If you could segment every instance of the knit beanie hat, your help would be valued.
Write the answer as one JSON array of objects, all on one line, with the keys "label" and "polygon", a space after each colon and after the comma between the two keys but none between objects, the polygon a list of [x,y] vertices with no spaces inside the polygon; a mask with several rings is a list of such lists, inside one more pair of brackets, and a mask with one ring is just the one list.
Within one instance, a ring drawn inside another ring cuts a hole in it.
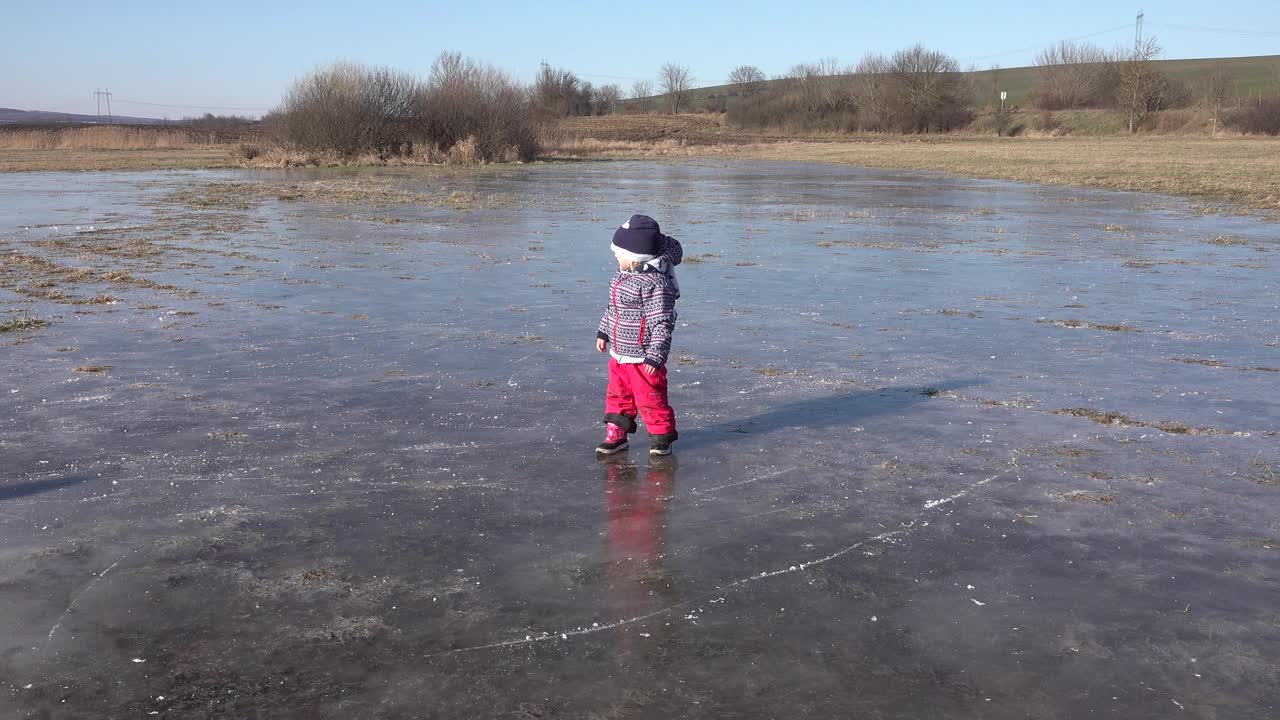
[{"label": "knit beanie hat", "polygon": [[658,223],[650,217],[636,214],[614,232],[611,248],[615,254],[624,259],[642,263],[655,259],[662,253],[664,242]]}]

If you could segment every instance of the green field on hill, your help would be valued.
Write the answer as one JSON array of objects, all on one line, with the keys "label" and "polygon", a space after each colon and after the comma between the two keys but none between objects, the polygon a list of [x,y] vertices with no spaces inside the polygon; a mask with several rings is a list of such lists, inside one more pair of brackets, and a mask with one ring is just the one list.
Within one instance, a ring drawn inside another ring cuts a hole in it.
[{"label": "green field on hill", "polygon": [[[1225,69],[1232,74],[1236,85],[1236,93],[1239,97],[1280,94],[1280,55],[1246,57],[1161,60],[1156,62],[1161,71],[1192,86],[1193,92],[1200,81],[1219,68]],[[1030,66],[978,71],[971,73],[982,97],[994,100],[989,104],[998,105],[999,90],[1008,92],[1008,103],[1012,106],[1024,105],[1035,82],[1037,67]],[[730,85],[717,85],[698,88],[692,91],[688,107],[692,109],[701,109],[708,100],[729,95],[733,89]]]}]

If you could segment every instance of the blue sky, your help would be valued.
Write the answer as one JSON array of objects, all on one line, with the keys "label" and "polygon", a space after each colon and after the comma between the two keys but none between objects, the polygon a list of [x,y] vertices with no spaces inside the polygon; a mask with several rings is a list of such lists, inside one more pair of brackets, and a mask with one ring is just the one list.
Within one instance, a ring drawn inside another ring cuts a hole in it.
[{"label": "blue sky", "polygon": [[[110,88],[116,114],[174,118],[206,111],[258,114],[274,106],[294,77],[339,58],[425,73],[440,50],[457,50],[529,80],[543,59],[596,83],[618,82],[626,91],[634,79],[654,79],[657,67],[668,60],[691,66],[698,85],[720,84],[733,66],[753,63],[772,76],[795,63],[832,55],[849,64],[868,51],[888,52],[918,42],[949,53],[966,65],[1015,67],[1032,63],[1037,49],[1060,39],[1084,37],[1105,47],[1132,41],[1136,9],[1101,0],[1079,0],[1042,7],[1025,0],[878,2],[704,2],[655,0],[647,3],[545,2],[277,2],[60,2],[13,2],[0,29],[0,107],[92,113],[94,88]],[[1274,0],[1172,0],[1145,4],[1147,32],[1158,36],[1168,58],[1280,54],[1280,9]]]}]

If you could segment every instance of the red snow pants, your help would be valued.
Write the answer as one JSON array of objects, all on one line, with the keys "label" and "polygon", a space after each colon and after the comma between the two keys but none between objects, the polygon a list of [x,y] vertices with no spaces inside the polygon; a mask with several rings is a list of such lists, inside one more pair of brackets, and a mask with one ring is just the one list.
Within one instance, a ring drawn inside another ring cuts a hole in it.
[{"label": "red snow pants", "polygon": [[676,430],[674,411],[668,401],[667,370],[665,366],[655,371],[653,375],[646,374],[642,364],[619,363],[614,357],[609,358],[609,380],[606,398],[606,414],[622,414],[634,419],[639,411],[650,435],[668,434]]}]

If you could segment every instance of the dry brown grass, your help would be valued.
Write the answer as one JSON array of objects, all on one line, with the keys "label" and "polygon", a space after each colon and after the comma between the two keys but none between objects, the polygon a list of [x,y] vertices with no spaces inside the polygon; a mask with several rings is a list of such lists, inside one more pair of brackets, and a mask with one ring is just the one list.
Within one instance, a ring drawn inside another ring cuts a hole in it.
[{"label": "dry brown grass", "polygon": [[1248,209],[1280,210],[1280,141],[1273,139],[1239,137],[1214,139],[1167,136],[1143,137],[1061,138],[1054,139],[954,137],[908,142],[900,140],[834,143],[782,143],[744,148],[742,155],[760,159],[813,161],[872,167],[946,171],[959,175],[1035,183],[1075,185],[1105,189],[1148,192],[1227,201]]},{"label": "dry brown grass", "polygon": [[669,156],[686,157],[728,153],[732,148],[728,146],[706,145],[692,145],[681,139],[664,139],[649,141],[593,138],[592,137],[560,139],[546,149],[546,155],[550,158],[619,157],[664,157]]},{"label": "dry brown grass", "polygon": [[1280,487],[1280,470],[1277,470],[1280,464],[1265,461],[1259,456],[1250,461],[1250,476],[1260,484],[1275,487]]},{"label": "dry brown grass", "polygon": [[[322,180],[299,181],[286,184],[271,182],[231,182],[217,181],[173,193],[169,199],[183,205],[199,209],[218,208],[246,210],[264,201],[303,202],[343,205],[363,205],[379,208],[407,205],[419,205],[448,208],[459,211],[516,206],[518,198],[510,194],[480,192],[449,189],[445,181],[453,173],[470,171],[440,167],[435,173],[441,178],[440,188],[424,192],[405,190],[391,178],[354,175],[345,175]],[[376,216],[365,219],[383,222],[398,221],[393,218]]]},{"label": "dry brown grass", "polygon": [[[445,151],[429,146],[416,147],[413,155],[388,157],[371,154],[345,159],[334,152],[306,152],[268,145],[233,142],[210,133],[185,130],[164,130],[114,127],[0,130],[0,172],[39,171],[200,169],[209,168],[247,167],[254,168],[476,165],[485,162],[474,138],[467,138]],[[518,158],[514,147],[498,161],[515,162]]]},{"label": "dry brown grass", "polygon": [[[243,167],[264,168],[368,166],[373,167],[398,167],[456,165],[465,166],[487,164],[474,137],[468,137],[445,150],[426,145],[416,146],[412,154],[386,156],[370,153],[349,158],[344,157],[334,152],[313,152],[277,147],[270,147],[249,157],[238,147],[235,153],[235,163]],[[514,146],[504,154],[498,156],[496,162],[509,163],[518,161],[518,154]]]},{"label": "dry brown grass", "polygon": [[25,317],[7,319],[0,322],[0,333],[17,332],[25,330],[31,330],[43,328],[49,325],[48,321],[36,318]]},{"label": "dry brown grass", "polygon": [[211,145],[203,147],[188,147],[179,149],[125,150],[0,150],[0,172],[77,171],[201,169],[235,167],[239,165],[232,157],[232,146]]},{"label": "dry brown grass", "polygon": [[1086,418],[1100,424],[1124,427],[1150,427],[1172,434],[1203,435],[1218,435],[1229,434],[1216,428],[1193,426],[1184,423],[1172,421],[1164,421],[1152,423],[1134,419],[1119,413],[1107,411],[1100,411],[1089,408],[1065,408],[1051,411],[1052,415],[1065,415]]},{"label": "dry brown grass", "polygon": [[183,129],[170,130],[116,126],[99,126],[95,127],[26,129],[0,131],[0,149],[7,150],[132,150],[181,149],[219,145],[214,134]]}]

